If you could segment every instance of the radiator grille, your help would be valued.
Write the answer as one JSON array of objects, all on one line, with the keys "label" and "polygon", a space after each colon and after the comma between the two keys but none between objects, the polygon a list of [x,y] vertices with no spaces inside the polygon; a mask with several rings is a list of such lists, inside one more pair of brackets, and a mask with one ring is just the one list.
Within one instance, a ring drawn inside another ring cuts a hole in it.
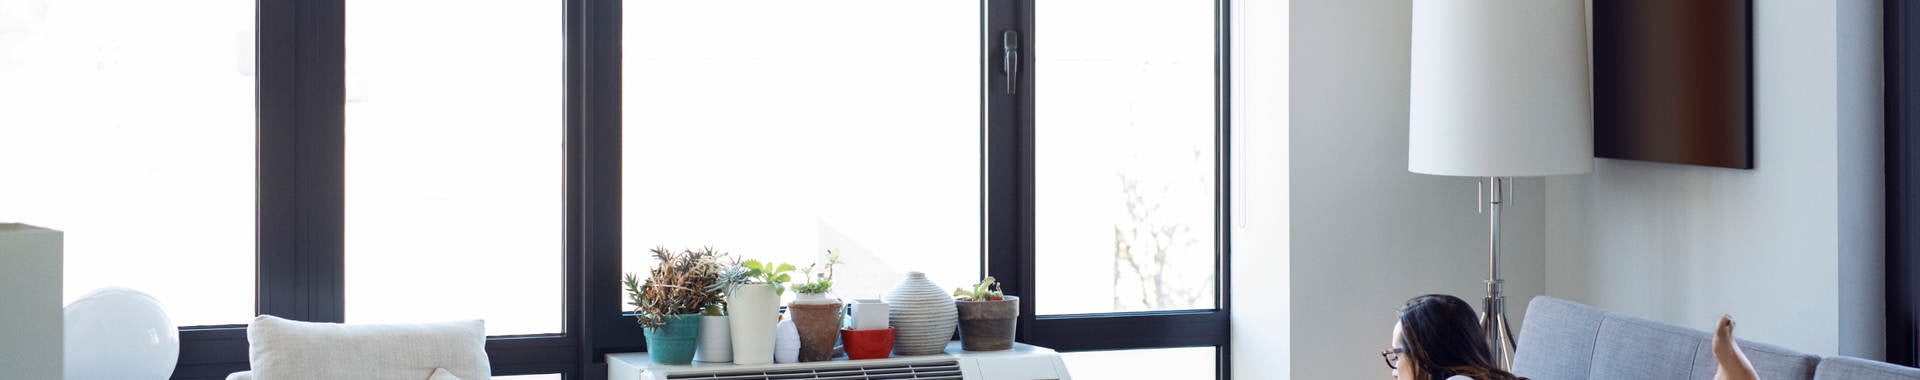
[{"label": "radiator grille", "polygon": [[731,371],[697,374],[670,374],[667,379],[678,380],[871,380],[912,379],[943,380],[961,380],[962,376],[957,361],[948,360],[935,362],[911,363],[901,363],[881,365],[861,365],[855,364],[808,369],[787,369],[756,371]]}]

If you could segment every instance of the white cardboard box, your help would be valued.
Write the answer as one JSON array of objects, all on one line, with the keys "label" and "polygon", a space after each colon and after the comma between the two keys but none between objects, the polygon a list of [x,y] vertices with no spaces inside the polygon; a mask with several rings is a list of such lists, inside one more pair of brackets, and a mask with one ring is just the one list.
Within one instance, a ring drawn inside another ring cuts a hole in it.
[{"label": "white cardboard box", "polygon": [[0,377],[24,379],[62,379],[63,331],[62,252],[63,234],[59,231],[22,224],[0,223],[0,322],[0,361]]}]

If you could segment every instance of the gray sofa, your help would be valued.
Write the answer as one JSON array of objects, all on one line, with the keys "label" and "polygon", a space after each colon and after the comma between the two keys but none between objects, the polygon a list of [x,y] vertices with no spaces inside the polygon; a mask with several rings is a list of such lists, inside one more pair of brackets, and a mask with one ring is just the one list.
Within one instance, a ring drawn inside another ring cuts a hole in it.
[{"label": "gray sofa", "polygon": [[[1516,374],[1538,380],[1585,379],[1710,380],[1714,377],[1716,362],[1711,353],[1711,335],[1707,332],[1630,316],[1555,298],[1540,296],[1530,302],[1519,338],[1513,366]],[[1779,346],[1740,340],[1740,344],[1763,380],[1821,379],[1920,380],[1920,369],[1848,357],[1823,357],[1793,351]]]}]

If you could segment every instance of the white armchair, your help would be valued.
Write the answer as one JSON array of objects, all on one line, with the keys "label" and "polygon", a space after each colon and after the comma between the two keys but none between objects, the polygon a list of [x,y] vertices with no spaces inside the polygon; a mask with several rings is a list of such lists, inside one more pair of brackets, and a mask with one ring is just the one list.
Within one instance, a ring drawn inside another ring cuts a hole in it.
[{"label": "white armchair", "polygon": [[393,380],[490,380],[490,366],[485,350],[484,323],[479,320],[433,323],[401,324],[347,324],[299,322],[265,315],[256,318],[248,327],[249,354],[251,371],[232,373],[226,380],[320,380],[343,379]]}]

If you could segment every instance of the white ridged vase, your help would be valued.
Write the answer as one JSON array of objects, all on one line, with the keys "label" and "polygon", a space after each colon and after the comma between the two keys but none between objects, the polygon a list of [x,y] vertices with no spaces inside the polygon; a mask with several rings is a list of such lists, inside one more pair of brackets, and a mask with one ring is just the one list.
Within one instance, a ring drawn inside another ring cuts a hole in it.
[{"label": "white ridged vase", "polygon": [[901,356],[938,354],[944,352],[956,329],[958,322],[958,316],[955,302],[951,295],[929,280],[920,272],[909,272],[906,278],[883,299],[889,306],[889,324],[895,328],[895,340],[894,353]]}]

